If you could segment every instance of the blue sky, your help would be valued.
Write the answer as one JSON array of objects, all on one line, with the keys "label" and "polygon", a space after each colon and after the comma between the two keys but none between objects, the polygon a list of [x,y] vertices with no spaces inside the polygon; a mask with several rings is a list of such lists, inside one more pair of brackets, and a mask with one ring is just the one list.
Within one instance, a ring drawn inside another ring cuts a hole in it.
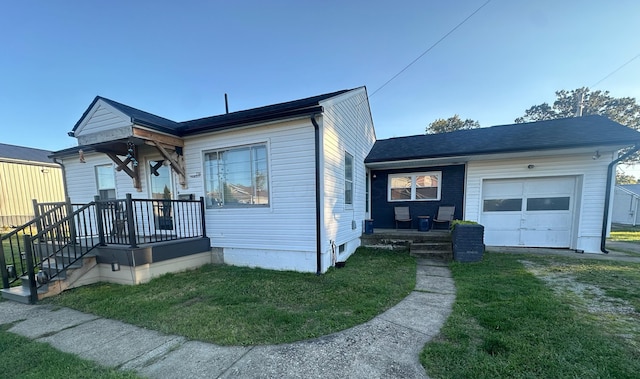
[{"label": "blue sky", "polygon": [[[67,134],[97,94],[176,121],[181,121],[224,113],[224,93],[228,93],[231,112],[366,85],[370,95],[485,2],[487,0],[439,1],[197,1],[3,1],[0,14],[0,142],[58,151],[76,144]],[[640,3],[636,0],[597,1],[551,0],[494,0],[408,69],[369,98],[378,138],[420,134],[431,121],[458,113],[462,118],[477,119],[483,127],[511,123],[532,105],[554,101],[556,90],[591,86],[640,53]],[[640,98],[640,57],[594,88],[610,91],[612,96]]]}]

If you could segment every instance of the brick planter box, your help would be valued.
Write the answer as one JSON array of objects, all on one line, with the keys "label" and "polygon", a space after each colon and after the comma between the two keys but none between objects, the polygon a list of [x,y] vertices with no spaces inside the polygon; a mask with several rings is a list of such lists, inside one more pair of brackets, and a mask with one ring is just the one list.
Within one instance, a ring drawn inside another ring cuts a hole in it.
[{"label": "brick planter box", "polygon": [[453,260],[460,262],[477,262],[482,260],[485,245],[483,240],[484,232],[484,226],[477,224],[459,224],[454,227],[452,234],[452,240]]}]

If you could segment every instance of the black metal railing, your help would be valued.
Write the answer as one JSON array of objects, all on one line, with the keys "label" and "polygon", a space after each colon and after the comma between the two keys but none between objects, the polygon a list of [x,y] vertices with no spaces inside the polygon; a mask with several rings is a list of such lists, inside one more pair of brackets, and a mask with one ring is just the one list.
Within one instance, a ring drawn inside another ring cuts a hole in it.
[{"label": "black metal railing", "polygon": [[127,245],[134,248],[140,244],[202,237],[206,237],[204,213],[204,197],[199,200],[133,199],[128,193],[126,199],[114,200],[101,200],[96,197],[95,201],[85,205],[72,204],[68,201],[64,203],[33,204],[37,217],[27,223],[0,237],[0,270],[3,288],[8,288],[22,278],[27,277],[30,284],[32,301],[37,301],[37,288],[60,274],[97,246],[110,244],[119,245]]},{"label": "black metal railing", "polygon": [[177,240],[191,238],[206,237],[204,214],[204,199],[194,200],[144,199],[133,199],[129,193],[125,199],[111,200],[100,200],[97,196],[94,201],[98,206],[98,224],[101,229],[102,244],[128,245],[135,248],[140,244]]},{"label": "black metal railing", "polygon": [[69,266],[77,261],[89,251],[98,245],[96,212],[94,203],[74,208],[70,203],[66,203],[62,206],[54,206],[29,222],[0,237],[0,271],[2,275],[3,288],[8,288],[23,277],[27,276],[30,282],[35,279],[35,273],[44,272],[40,275],[42,280],[38,287],[48,280],[57,276]]}]

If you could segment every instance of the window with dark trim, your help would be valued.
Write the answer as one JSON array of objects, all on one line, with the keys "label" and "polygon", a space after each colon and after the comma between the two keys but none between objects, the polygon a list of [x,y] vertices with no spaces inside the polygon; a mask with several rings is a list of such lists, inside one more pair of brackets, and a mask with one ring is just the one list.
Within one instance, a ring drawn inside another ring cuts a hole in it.
[{"label": "window with dark trim", "polygon": [[257,144],[255,145],[218,150],[205,153],[204,158],[205,186],[206,196],[206,208],[233,207],[269,207],[269,176],[266,144]]}]

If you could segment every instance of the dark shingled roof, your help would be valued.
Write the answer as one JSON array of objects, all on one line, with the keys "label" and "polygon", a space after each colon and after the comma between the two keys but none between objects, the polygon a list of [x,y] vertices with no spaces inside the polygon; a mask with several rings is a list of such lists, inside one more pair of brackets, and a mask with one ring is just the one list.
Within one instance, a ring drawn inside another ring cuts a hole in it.
[{"label": "dark shingled roof", "polygon": [[232,128],[254,123],[280,119],[316,113],[323,111],[318,102],[320,102],[347,92],[351,90],[343,90],[335,92],[329,93],[303,99],[287,102],[220,115],[183,122],[181,126],[181,134],[186,135]]},{"label": "dark shingled roof", "polygon": [[248,124],[281,119],[310,114],[322,111],[319,102],[352,90],[341,90],[312,97],[256,108],[182,122],[177,122],[151,114],[100,96],[96,97],[73,128],[72,133],[76,130],[96,102],[101,99],[131,118],[132,122],[156,130],[180,136],[240,127]]},{"label": "dark shingled roof", "polygon": [[48,156],[53,153],[50,151],[33,148],[4,144],[0,143],[0,159],[3,158],[16,160],[29,161],[48,163],[54,163],[52,159]]},{"label": "dark shingled roof", "polygon": [[640,133],[602,116],[587,116],[498,126],[438,134],[429,134],[378,140],[364,162],[368,163],[463,156],[506,153],[611,145],[628,146],[640,142]]}]

